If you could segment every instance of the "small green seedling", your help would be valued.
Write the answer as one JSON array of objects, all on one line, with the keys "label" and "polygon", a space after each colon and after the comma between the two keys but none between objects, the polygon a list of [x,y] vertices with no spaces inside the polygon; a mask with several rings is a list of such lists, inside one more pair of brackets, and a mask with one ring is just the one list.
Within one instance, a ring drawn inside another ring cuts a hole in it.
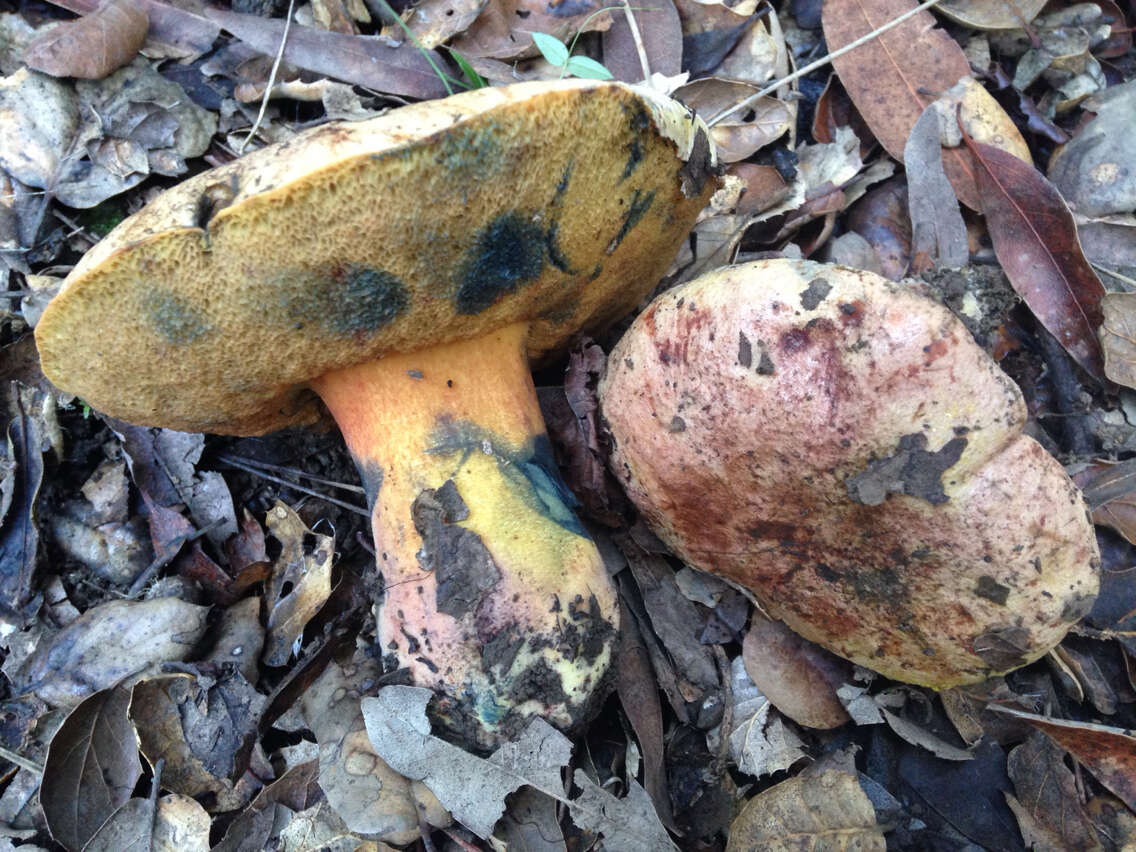
[{"label": "small green seedling", "polygon": [[570,48],[554,36],[539,32],[531,33],[534,42],[543,56],[550,64],[561,68],[561,76],[572,75],[582,78],[603,80],[612,79],[613,75],[600,63],[588,57],[582,56],[572,56]]}]

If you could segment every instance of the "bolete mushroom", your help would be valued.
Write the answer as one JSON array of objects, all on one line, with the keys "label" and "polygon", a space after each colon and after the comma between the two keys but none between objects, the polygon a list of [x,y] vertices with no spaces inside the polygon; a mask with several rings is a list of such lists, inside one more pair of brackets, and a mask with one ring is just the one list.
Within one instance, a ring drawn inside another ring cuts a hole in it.
[{"label": "bolete mushroom", "polygon": [[1090,607],[1098,588],[1098,550],[1082,497],[1057,462],[1021,430],[1027,418],[1020,391],[945,307],[903,285],[854,269],[779,258],[720,269],[662,294],[640,315],[612,353],[600,389],[603,414],[615,442],[611,466],[656,533],[686,562],[750,589],[771,615],[838,654],[896,679],[941,688],[983,679],[1028,663],[1051,649]]},{"label": "bolete mushroom", "polygon": [[533,713],[569,729],[588,716],[610,658],[618,619],[614,593],[595,546],[571,510],[572,499],[557,474],[533,388],[528,362],[561,347],[579,330],[606,325],[632,308],[661,276],[717,183],[705,126],[681,105],[641,87],[576,80],[485,89],[402,108],[363,123],[325,125],[183,182],[125,221],[82,258],[44,314],[36,333],[44,371],[54,383],[103,411],[136,423],[229,434],[257,434],[317,417],[316,392],[336,419],[366,485],[385,596],[377,613],[382,650],[439,694],[438,718],[481,746],[514,734]]}]

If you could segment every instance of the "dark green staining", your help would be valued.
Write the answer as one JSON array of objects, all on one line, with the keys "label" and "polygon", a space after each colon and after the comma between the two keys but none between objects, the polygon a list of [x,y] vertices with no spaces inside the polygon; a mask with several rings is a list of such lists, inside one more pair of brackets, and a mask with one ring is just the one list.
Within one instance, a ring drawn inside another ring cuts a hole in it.
[{"label": "dark green staining", "polygon": [[446,132],[434,160],[440,165],[452,172],[468,172],[480,175],[499,170],[503,163],[503,153],[500,141],[500,128],[495,121],[469,123]]},{"label": "dark green staining", "polygon": [[484,228],[467,254],[462,280],[455,297],[455,307],[458,314],[476,314],[495,304],[500,298],[539,278],[545,264],[546,232],[529,216],[517,211],[510,211],[496,218]]},{"label": "dark green staining", "polygon": [[641,190],[635,190],[621,228],[607,249],[609,254],[616,249],[627,235],[640,221],[654,203],[655,195],[654,189],[643,197]]},{"label": "dark green staining", "polygon": [[346,264],[327,273],[308,271],[282,276],[279,282],[282,303],[290,323],[299,328],[311,323],[332,334],[344,336],[377,331],[388,325],[409,308],[410,300],[407,288],[400,280],[385,271],[359,264]]},{"label": "dark green staining", "polygon": [[180,346],[191,343],[212,331],[212,327],[203,315],[178,296],[166,290],[154,289],[144,295],[143,308],[151,323],[167,343]]},{"label": "dark green staining", "polygon": [[623,106],[628,119],[628,123],[633,135],[627,145],[628,151],[628,158],[621,176],[621,181],[630,176],[639,166],[645,156],[644,136],[650,125],[650,120],[644,108],[639,103],[632,106]]}]

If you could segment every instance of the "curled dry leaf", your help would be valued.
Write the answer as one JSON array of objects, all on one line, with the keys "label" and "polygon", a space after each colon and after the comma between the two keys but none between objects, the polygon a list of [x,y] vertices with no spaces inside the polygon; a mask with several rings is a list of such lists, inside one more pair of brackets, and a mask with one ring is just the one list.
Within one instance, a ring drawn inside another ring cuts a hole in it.
[{"label": "curled dry leaf", "polygon": [[812,776],[802,775],[781,782],[748,801],[731,825],[726,852],[794,852],[801,849],[857,850],[861,852],[883,852],[886,848],[883,832],[877,824],[872,804],[854,776],[838,770],[828,770]]},{"label": "curled dry leaf", "polygon": [[[425,0],[410,7],[410,15],[406,23],[410,30],[425,49],[430,50],[442,45],[454,36],[466,31],[486,5],[487,0]],[[387,27],[387,34],[395,41],[402,41],[403,31],[400,26]]]},{"label": "curled dry leaf", "polygon": [[28,67],[58,77],[75,77],[85,79],[101,79],[132,60],[145,42],[149,23],[146,8],[133,0],[105,0],[98,9],[73,22],[62,23],[35,39],[25,51],[24,60]]},{"label": "curled dry leaf", "polygon": [[1104,374],[1103,354],[1096,334],[1103,323],[1103,286],[1082,253],[1073,217],[1057,189],[1030,164],[998,148],[964,137],[975,161],[983,208],[997,258],[1011,283],[1033,313],[1087,373],[1100,379]]},{"label": "curled dry leaf", "polygon": [[91,695],[74,709],[54,736],[48,749],[40,795],[40,802],[52,836],[70,850],[80,850],[105,821],[129,798],[141,774],[141,764],[132,726],[127,716],[129,692],[122,687],[100,691]]},{"label": "curled dry leaf", "polygon": [[786,722],[748,675],[742,657],[737,657],[730,664],[730,684],[733,704],[731,730],[721,732],[720,736],[728,736],[729,755],[739,770],[757,778],[788,769],[806,756],[803,743],[793,727]]},{"label": "curled dry leaf", "polygon": [[849,126],[860,141],[861,158],[867,157],[876,145],[877,141],[849,97],[837,74],[831,74],[825,88],[818,99],[815,110],[812,125],[813,138],[819,143],[830,143],[834,141],[837,128],[843,126]]},{"label": "curled dry leaf", "polygon": [[451,41],[451,46],[464,57],[508,60],[539,55],[531,37],[534,32],[546,33],[566,43],[579,31],[604,31],[612,24],[612,14],[600,0],[585,0],[567,5],[549,0],[489,0],[472,25],[463,33]]},{"label": "curled dry leaf", "polygon": [[326,801],[317,781],[318,771],[318,761],[312,760],[292,767],[272,783],[261,790],[245,810],[232,822],[220,844],[215,847],[215,852],[242,852],[246,850],[271,848],[270,840],[277,834],[276,826],[280,809],[284,808],[296,812],[304,810],[321,801]]},{"label": "curled dry leaf", "polygon": [[700,0],[674,0],[682,23],[683,40],[682,51],[682,66],[694,77],[704,76],[713,72],[733,49],[751,25],[757,5],[756,0],[744,0],[736,4],[728,4],[719,0],[704,2]]},{"label": "curled dry leaf", "polygon": [[838,727],[850,719],[836,695],[836,688],[852,679],[851,665],[794,633],[781,623],[764,618],[760,613],[754,613],[742,646],[742,657],[746,671],[757,687],[780,712],[804,726],[825,729]]},{"label": "curled dry leaf", "polygon": [[48,425],[41,416],[46,398],[42,392],[11,382],[4,389],[4,424],[6,441],[0,445],[0,618],[12,625],[22,625],[34,615],[36,607],[33,581],[39,556],[39,535],[37,523],[37,503],[44,472],[43,454],[47,446]]},{"label": "curled dry leaf", "polygon": [[[795,112],[774,97],[766,96],[744,111],[740,111],[710,129],[721,162],[731,163],[740,161],[784,135],[791,127]],[[703,78],[684,85],[674,92],[674,97],[691,107],[707,120],[721,111],[755,93],[759,89],[756,85],[717,78]]]},{"label": "curled dry leaf", "polygon": [[[1073,478],[1083,492],[1095,524],[1111,527],[1131,543],[1136,544],[1136,460],[1130,459],[1116,464],[1096,463],[1075,474]],[[1116,294],[1106,294],[1106,314],[1105,327],[1109,326],[1108,304]],[[1107,374],[1109,361],[1109,337],[1104,337]],[[1130,346],[1136,355],[1136,339]],[[1109,374],[1110,380],[1119,381],[1114,377]],[[1136,311],[1136,304],[1131,304],[1132,309]]]},{"label": "curled dry leaf", "polygon": [[875,250],[880,262],[880,274],[891,280],[898,281],[907,274],[912,258],[912,227],[908,212],[908,197],[907,180],[903,175],[888,179],[867,191],[861,199],[851,206],[846,221],[848,228],[863,237]]},{"label": "curled dry leaf", "polygon": [[54,706],[74,707],[93,692],[158,663],[185,660],[206,630],[207,607],[196,606],[171,597],[145,601],[112,600],[89,609],[64,629],[43,642],[29,659],[17,680],[17,689],[32,692]]}]

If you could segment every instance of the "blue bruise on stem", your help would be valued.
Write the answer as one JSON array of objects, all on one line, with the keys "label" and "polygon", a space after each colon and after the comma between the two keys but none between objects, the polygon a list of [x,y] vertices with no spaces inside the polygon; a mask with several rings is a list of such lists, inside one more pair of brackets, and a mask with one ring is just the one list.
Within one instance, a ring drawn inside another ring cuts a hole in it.
[{"label": "blue bruise on stem", "polygon": [[513,210],[498,216],[481,231],[466,257],[460,285],[455,296],[455,307],[458,314],[477,314],[495,304],[499,299],[536,280],[541,274],[545,266],[546,236],[544,229],[521,211]]},{"label": "blue bruise on stem", "polygon": [[143,308],[151,323],[158,332],[168,343],[179,346],[189,344],[209,333],[213,328],[202,314],[176,295],[164,289],[152,289],[144,295]]},{"label": "blue bruise on stem", "polygon": [[343,336],[377,331],[388,325],[409,308],[410,298],[407,288],[397,277],[385,271],[361,264],[349,263],[327,273],[308,271],[282,276],[279,285],[288,320],[298,328],[310,322],[333,334]]},{"label": "blue bruise on stem", "polygon": [[472,454],[486,452],[487,446],[497,463],[499,473],[509,481],[512,492],[534,512],[571,533],[586,538],[591,538],[573,511],[581,504],[561,479],[548,436],[543,433],[535,436],[519,451],[512,450],[492,432],[468,421],[460,421],[444,416],[437,419],[427,453],[443,457],[456,456],[455,469],[460,468]]}]

